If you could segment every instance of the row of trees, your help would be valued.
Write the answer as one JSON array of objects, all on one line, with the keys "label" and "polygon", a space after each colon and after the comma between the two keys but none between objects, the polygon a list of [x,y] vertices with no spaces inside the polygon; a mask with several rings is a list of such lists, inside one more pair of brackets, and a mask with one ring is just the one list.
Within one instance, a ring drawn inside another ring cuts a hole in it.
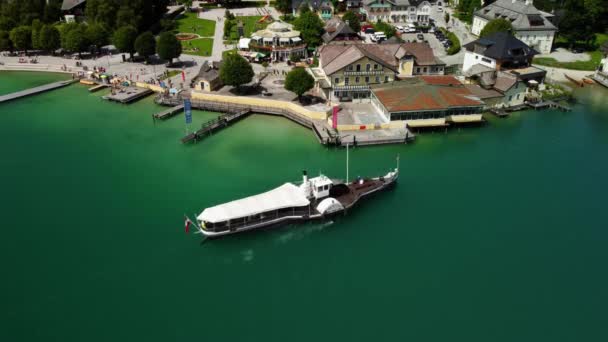
[{"label": "row of trees", "polygon": [[68,51],[81,53],[92,48],[97,52],[100,47],[112,41],[119,50],[129,53],[132,57],[135,52],[146,58],[158,52],[160,58],[168,60],[179,57],[181,53],[181,44],[171,32],[163,32],[158,39],[158,45],[155,36],[149,30],[139,34],[133,26],[124,26],[115,31],[111,38],[103,25],[96,23],[89,25],[76,23],[72,23],[59,26],[59,30],[54,24],[43,24],[36,18],[30,27],[23,25],[12,29],[9,33],[5,31],[0,31],[0,50],[10,50],[14,49],[26,51],[30,49],[43,50],[51,53],[60,47]]},{"label": "row of trees", "polygon": [[[158,43],[151,30],[158,29],[159,20],[166,11],[169,0],[87,0],[85,11],[87,19],[86,23],[78,23],[56,24],[61,14],[60,10],[55,11],[56,6],[61,6],[61,0],[0,0],[0,50],[15,50],[26,51],[32,49],[52,52],[61,47],[65,50],[78,53],[87,52],[98,53],[101,46],[112,43],[121,51],[129,53],[132,57],[135,52],[147,58],[157,52],[162,59],[171,60],[181,55],[181,44],[172,33],[164,33],[159,36]],[[15,6],[18,1],[23,6]]]},{"label": "row of trees", "polygon": [[[220,69],[220,78],[224,84],[234,86],[238,89],[243,85],[251,82],[254,76],[254,72],[251,64],[240,55],[234,53],[226,56]],[[295,68],[287,74],[285,82],[285,88],[290,91],[294,92],[299,98],[314,86],[314,78],[303,68]]]}]

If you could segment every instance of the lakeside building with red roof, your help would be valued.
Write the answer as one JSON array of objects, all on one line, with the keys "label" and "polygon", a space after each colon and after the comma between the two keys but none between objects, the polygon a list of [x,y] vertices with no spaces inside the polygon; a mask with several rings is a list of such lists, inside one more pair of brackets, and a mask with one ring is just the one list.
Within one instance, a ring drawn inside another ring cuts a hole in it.
[{"label": "lakeside building with red roof", "polygon": [[482,121],[481,113],[485,104],[478,96],[473,93],[453,76],[420,76],[415,78],[371,86],[371,102],[374,108],[386,119],[392,121],[405,121],[409,127],[444,126],[450,122],[463,122]]}]

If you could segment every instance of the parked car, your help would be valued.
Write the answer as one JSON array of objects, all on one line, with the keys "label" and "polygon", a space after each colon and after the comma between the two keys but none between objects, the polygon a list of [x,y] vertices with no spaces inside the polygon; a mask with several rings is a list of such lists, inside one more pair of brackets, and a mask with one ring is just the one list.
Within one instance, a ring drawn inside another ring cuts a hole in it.
[{"label": "parked car", "polygon": [[424,40],[424,35],[422,33],[418,33],[420,34],[417,34],[417,39],[422,40]]},{"label": "parked car", "polygon": [[584,52],[584,50],[580,48],[573,48],[571,51],[576,54],[579,54]]},{"label": "parked car", "polygon": [[399,32],[403,33],[405,29],[403,26],[396,26],[396,30]]}]

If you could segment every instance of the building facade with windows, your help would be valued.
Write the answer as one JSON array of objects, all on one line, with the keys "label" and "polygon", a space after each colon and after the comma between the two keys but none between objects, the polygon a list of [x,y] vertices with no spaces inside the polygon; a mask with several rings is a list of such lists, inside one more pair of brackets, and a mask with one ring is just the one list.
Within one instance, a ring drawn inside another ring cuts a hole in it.
[{"label": "building facade with windows", "polygon": [[535,8],[532,0],[498,0],[490,4],[475,12],[471,31],[475,35],[479,35],[487,23],[495,19],[505,19],[511,22],[513,29],[513,34],[519,39],[542,54],[547,54],[551,52],[553,42],[556,33],[558,29],[552,22],[554,15],[541,11]]},{"label": "building facade with windows", "polygon": [[252,34],[248,46],[250,50],[261,52],[270,55],[272,61],[283,61],[287,60],[292,56],[303,58],[307,57],[306,45],[300,37],[300,32],[293,29],[293,25],[285,23],[279,20],[274,22],[267,27]]},{"label": "building facade with windows", "polygon": [[325,45],[319,48],[319,68],[314,72],[318,77],[318,86],[330,100],[340,100],[363,99],[368,98],[370,93],[370,85],[389,83],[393,81],[418,75],[443,75],[445,66],[443,62],[435,58],[432,50],[427,43],[405,43],[403,44],[363,44]]},{"label": "building facade with windows", "polygon": [[366,16],[368,21],[373,22],[380,21],[396,23],[415,22],[423,24],[429,22],[431,11],[431,1],[407,0],[363,0],[360,12]]}]

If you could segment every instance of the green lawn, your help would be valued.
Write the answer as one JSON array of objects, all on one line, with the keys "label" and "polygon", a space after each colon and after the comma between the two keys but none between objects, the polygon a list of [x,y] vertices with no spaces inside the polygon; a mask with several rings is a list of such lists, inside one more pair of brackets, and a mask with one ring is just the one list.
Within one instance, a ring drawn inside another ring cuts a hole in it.
[{"label": "green lawn", "polygon": [[226,50],[222,52],[222,59],[225,59],[228,55],[232,54],[236,54],[237,52],[238,51],[234,49],[232,50]]},{"label": "green lawn", "polygon": [[533,63],[536,64],[551,67],[563,68],[568,69],[575,70],[594,71],[598,66],[602,57],[602,53],[599,51],[594,51],[586,53],[591,56],[591,60],[587,61],[565,62],[559,62],[553,58],[542,57],[534,58]]},{"label": "green lawn", "polygon": [[213,45],[213,39],[209,38],[202,38],[198,39],[184,41],[181,42],[182,46],[182,53],[185,54],[201,56],[211,56]]},{"label": "green lawn", "polygon": [[167,75],[164,75],[160,77],[161,80],[165,80],[166,79],[171,78],[181,73],[181,71],[177,70],[170,70]]},{"label": "green lawn", "polygon": [[173,33],[194,33],[199,35],[203,37],[214,37],[215,32],[215,28],[216,22],[211,20],[197,18],[196,13],[186,13],[179,16],[176,20],[177,28]]},{"label": "green lawn", "polygon": [[269,24],[268,20],[262,23],[257,23],[263,16],[242,16],[238,17],[233,21],[234,23],[230,31],[230,35],[229,36],[230,40],[238,40],[239,38],[237,27],[238,21],[243,21],[244,27],[244,37],[250,37],[252,33],[265,28]]}]

